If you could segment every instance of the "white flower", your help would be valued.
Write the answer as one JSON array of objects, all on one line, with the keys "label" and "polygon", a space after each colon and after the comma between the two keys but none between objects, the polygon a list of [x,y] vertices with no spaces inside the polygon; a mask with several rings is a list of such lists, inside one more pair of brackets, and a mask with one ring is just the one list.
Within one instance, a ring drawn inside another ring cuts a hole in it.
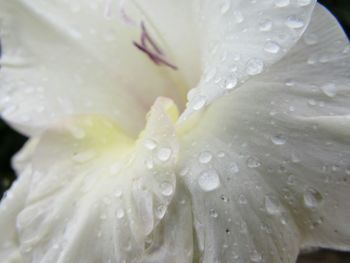
[{"label": "white flower", "polygon": [[350,49],[346,37],[336,21],[325,9],[311,0],[220,0],[216,1],[202,0],[95,1],[83,0],[0,0],[0,32],[2,48],[0,79],[0,92],[2,115],[12,126],[30,137],[28,144],[13,162],[20,177],[2,201],[0,209],[0,262],[124,263],[249,262],[294,262],[301,248],[314,246],[350,250],[349,200],[350,154]]}]

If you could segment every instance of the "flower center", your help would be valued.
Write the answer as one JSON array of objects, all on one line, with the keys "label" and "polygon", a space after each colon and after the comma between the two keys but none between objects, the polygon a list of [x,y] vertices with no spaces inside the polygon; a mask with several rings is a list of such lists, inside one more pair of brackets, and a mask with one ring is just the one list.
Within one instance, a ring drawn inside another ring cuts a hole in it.
[{"label": "flower center", "polygon": [[[148,111],[148,106],[152,105],[158,97],[166,97],[172,99],[181,113],[185,111],[188,100],[188,94],[189,90],[197,86],[202,72],[199,45],[197,35],[194,33],[189,34],[190,28],[186,25],[181,29],[174,28],[170,33],[169,28],[170,24],[163,24],[161,20],[149,9],[146,4],[141,5],[137,2],[131,1],[127,2],[121,1],[119,8],[119,15],[126,25],[137,30],[132,30],[132,38],[128,40],[134,49],[142,59],[148,60],[150,66],[149,75],[151,82],[152,80],[151,76],[155,73],[154,83],[147,82],[148,86],[152,86],[153,92],[141,94],[141,99],[146,101],[144,109]],[[139,88],[142,89],[142,82]],[[153,93],[155,90],[157,94]]]},{"label": "flower center", "polygon": [[[181,68],[175,62],[176,55],[171,52],[175,45],[169,45],[162,35],[150,20],[145,16],[147,21],[140,21],[140,35],[138,41],[133,40],[132,43],[139,52],[140,50],[140,55],[146,55],[150,62],[158,67],[158,73],[163,75],[169,82],[168,90],[167,94],[159,94],[159,96],[168,97],[174,101],[181,113],[185,109],[187,101],[187,94],[192,86],[184,76],[186,69]],[[153,30],[149,30],[150,26]]]}]

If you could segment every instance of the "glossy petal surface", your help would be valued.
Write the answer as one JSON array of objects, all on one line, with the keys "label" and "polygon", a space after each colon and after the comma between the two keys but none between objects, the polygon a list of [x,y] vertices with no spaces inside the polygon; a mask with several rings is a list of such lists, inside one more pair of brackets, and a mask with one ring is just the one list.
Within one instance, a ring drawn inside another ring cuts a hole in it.
[{"label": "glossy petal surface", "polygon": [[[12,1],[0,0],[0,6],[2,55],[0,80],[1,90],[1,104],[3,117],[22,132],[28,135],[39,134],[50,125],[73,114],[103,114],[114,119],[126,130],[135,137],[144,128],[145,116],[158,96],[166,96],[174,99],[179,106],[184,105],[184,91],[179,89],[186,84],[179,84],[177,78],[172,74],[180,74],[168,68],[156,65],[143,53],[134,46],[133,42],[141,38],[141,21],[145,21],[147,28],[152,29],[151,22],[144,18],[143,11],[134,8],[126,9],[138,23],[132,26],[124,22],[120,13],[122,1],[92,1],[81,0],[72,2],[63,0],[45,1],[19,0]],[[167,50],[166,40],[161,41],[156,33],[152,30],[151,35],[162,49]],[[178,5],[178,13],[189,8],[182,0]],[[181,32],[173,29],[171,34],[181,39]],[[191,38],[186,37],[188,46],[193,46]],[[192,48],[182,50],[195,56],[195,52],[191,52]],[[175,56],[189,56],[177,52]],[[171,9],[170,1],[164,8]],[[177,59],[169,58],[177,64]],[[177,67],[182,67],[183,61]],[[174,17],[174,13],[168,20]]]},{"label": "glossy petal surface", "polygon": [[350,141],[349,70],[350,61],[348,41],[335,20],[324,8],[318,6],[307,31],[303,37],[286,57],[258,78],[247,81],[245,85],[228,96],[215,103],[205,112],[195,128],[182,138],[184,147],[180,153],[184,179],[192,195],[193,201],[194,218],[203,262],[295,262],[300,247],[311,246],[318,246],[349,250],[350,238],[348,216],[350,209],[347,196],[349,192]]}]

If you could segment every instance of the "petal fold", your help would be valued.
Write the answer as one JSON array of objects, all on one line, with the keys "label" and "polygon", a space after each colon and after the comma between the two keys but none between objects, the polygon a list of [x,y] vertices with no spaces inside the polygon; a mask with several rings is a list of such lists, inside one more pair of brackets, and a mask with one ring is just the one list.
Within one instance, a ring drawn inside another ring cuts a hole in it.
[{"label": "petal fold", "polygon": [[13,213],[5,212],[4,218],[11,216],[12,221],[8,220],[8,224],[16,222],[16,227],[12,227],[20,253],[25,262],[150,262],[192,262],[192,215],[189,197],[184,187],[176,184],[175,165],[178,158],[178,142],[173,123],[178,115],[174,104],[170,99],[160,98],[152,108],[148,118],[147,125],[137,141],[129,137],[110,119],[95,115],[82,116],[67,120],[46,131],[42,136],[33,154],[31,179],[26,183],[27,194],[20,209],[11,204]]},{"label": "petal fold", "polygon": [[350,76],[349,72],[350,60],[349,43],[344,33],[335,19],[326,9],[318,5],[306,32],[289,54],[260,76],[246,82],[241,88],[212,104],[188,134],[184,135],[182,143],[181,161],[184,180],[191,193],[199,248],[204,262],[251,262],[295,262],[300,248],[317,246],[349,251],[350,237],[348,215],[350,210],[349,199],[350,136],[349,125]]},{"label": "petal fold", "polygon": [[[171,98],[180,106],[184,104],[176,79],[171,76],[171,70],[156,65],[133,45],[133,41],[138,41],[141,35],[141,29],[139,25],[132,27],[122,21],[118,12],[121,1],[98,1],[94,2],[82,0],[71,2],[56,0],[49,3],[45,1],[21,0],[10,1],[0,0],[0,35],[2,49],[0,79],[1,90],[0,92],[2,117],[25,135],[38,135],[49,126],[74,114],[103,114],[114,119],[135,138],[144,127],[146,114],[159,96],[166,96]],[[106,8],[111,12],[106,14]],[[138,12],[134,16],[139,17]]]},{"label": "petal fold", "polygon": [[243,86],[245,82],[268,70],[273,64],[285,56],[303,34],[309,23],[316,1],[300,1],[296,0],[280,1],[269,0],[257,1],[233,0],[224,0],[220,1],[200,1],[200,7],[198,17],[200,28],[202,74],[196,88],[190,91],[186,110],[181,119],[187,119],[194,112],[201,110],[218,98]]}]

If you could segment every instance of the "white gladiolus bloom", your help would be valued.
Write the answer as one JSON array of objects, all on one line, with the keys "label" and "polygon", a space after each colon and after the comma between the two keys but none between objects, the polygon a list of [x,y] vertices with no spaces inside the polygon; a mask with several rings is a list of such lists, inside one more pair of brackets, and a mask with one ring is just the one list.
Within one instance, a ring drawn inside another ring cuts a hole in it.
[{"label": "white gladiolus bloom", "polygon": [[247,262],[260,263],[295,262],[299,251],[307,246],[350,250],[350,47],[347,39],[334,17],[314,0],[129,0],[0,0],[0,34],[1,42],[0,97],[2,117],[16,129],[31,138],[13,162],[19,177],[2,201],[0,208],[0,262],[65,263],[210,263]]}]

